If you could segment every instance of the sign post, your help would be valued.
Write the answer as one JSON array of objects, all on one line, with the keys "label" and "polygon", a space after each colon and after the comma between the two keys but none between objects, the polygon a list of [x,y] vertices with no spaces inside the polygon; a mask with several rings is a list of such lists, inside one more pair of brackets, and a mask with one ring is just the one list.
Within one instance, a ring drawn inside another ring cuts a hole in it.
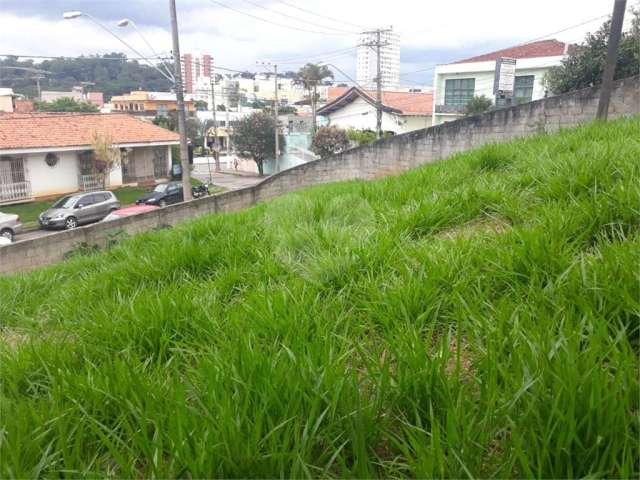
[{"label": "sign post", "polygon": [[495,106],[507,106],[511,104],[513,98],[515,82],[516,60],[517,59],[501,57],[496,62],[494,84]]}]

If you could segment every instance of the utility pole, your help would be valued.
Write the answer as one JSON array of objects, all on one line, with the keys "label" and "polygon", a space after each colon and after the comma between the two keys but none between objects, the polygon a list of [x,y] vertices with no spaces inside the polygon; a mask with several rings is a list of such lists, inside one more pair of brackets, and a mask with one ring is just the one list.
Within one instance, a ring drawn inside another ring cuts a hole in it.
[{"label": "utility pole", "polygon": [[612,87],[617,61],[619,43],[620,41],[626,5],[626,0],[615,0],[611,23],[611,28],[610,33],[605,67],[602,80],[601,89],[596,118],[602,120],[607,120]]},{"label": "utility pole", "polygon": [[212,100],[214,131],[213,154],[214,154],[215,166],[216,172],[221,172],[219,156],[217,148],[218,139],[217,132],[217,124],[216,109],[217,111],[215,96],[215,74],[212,64],[211,81],[210,81]]},{"label": "utility pole", "polygon": [[182,169],[182,175],[183,195],[185,202],[192,199],[190,176],[190,168],[188,154],[188,148],[186,130],[186,124],[183,87],[182,83],[181,64],[177,19],[176,6],[175,0],[169,0],[172,34],[175,85],[179,134],[180,138],[180,157]]},{"label": "utility pole", "polygon": [[366,35],[375,35],[375,41],[370,41],[362,45],[375,48],[377,68],[376,83],[376,135],[378,139],[382,138],[382,88],[381,65],[381,47],[389,45],[389,42],[382,42],[381,37],[382,33],[391,31],[391,29],[377,29],[372,31],[362,32]]},{"label": "utility pole", "polygon": [[278,64],[274,65],[275,77],[275,93],[274,110],[275,132],[275,173],[279,173],[280,170],[279,161],[280,152],[279,147],[279,132],[278,109],[278,76],[277,65]]},{"label": "utility pole", "polygon": [[270,62],[266,62],[255,62],[261,65],[274,65],[275,81],[274,111],[275,133],[275,163],[274,168],[276,174],[280,171],[279,164],[280,149],[279,148],[279,133],[278,110],[278,71],[277,64],[273,64]]}]

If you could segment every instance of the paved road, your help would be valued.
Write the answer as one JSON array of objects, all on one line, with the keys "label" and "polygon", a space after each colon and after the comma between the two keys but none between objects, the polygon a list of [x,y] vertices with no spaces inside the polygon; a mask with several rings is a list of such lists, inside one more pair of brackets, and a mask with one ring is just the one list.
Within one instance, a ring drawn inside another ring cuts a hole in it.
[{"label": "paved road", "polygon": [[[228,190],[235,190],[255,185],[265,178],[249,174],[232,174],[221,172],[212,172],[211,176],[213,184],[223,187]],[[209,173],[207,165],[195,165],[192,175],[199,180],[205,182],[209,183]]]},{"label": "paved road", "polygon": [[[231,174],[219,172],[212,172],[212,178],[214,185],[221,186],[228,190],[234,190],[243,188],[254,185],[265,178],[248,174]],[[16,235],[15,241],[22,241],[47,236],[56,233],[56,231],[35,230],[35,231],[24,232]],[[209,182],[209,175],[207,165],[196,165],[193,172],[193,176],[204,182]]]}]

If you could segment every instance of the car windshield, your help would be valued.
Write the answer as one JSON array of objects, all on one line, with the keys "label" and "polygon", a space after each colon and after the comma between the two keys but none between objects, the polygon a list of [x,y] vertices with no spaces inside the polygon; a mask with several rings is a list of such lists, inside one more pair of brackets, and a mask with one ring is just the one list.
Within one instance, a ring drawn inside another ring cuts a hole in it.
[{"label": "car windshield", "polygon": [[74,205],[77,198],[78,197],[71,196],[67,196],[60,199],[55,203],[53,204],[51,208],[70,208]]},{"label": "car windshield", "polygon": [[168,184],[160,184],[156,186],[153,191],[159,193],[163,193],[167,190],[168,186]]}]

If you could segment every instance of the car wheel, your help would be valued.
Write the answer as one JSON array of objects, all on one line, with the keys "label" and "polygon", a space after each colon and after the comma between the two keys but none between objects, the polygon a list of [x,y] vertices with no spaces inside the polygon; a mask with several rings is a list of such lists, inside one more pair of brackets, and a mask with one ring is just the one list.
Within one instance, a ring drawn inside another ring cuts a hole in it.
[{"label": "car wheel", "polygon": [[0,231],[0,236],[6,238],[12,242],[13,242],[14,236],[14,234],[12,230],[10,229],[2,229],[4,230]]},{"label": "car wheel", "polygon": [[167,206],[167,202],[164,200],[163,200],[159,202],[159,206],[161,207],[165,207]]},{"label": "car wheel", "polygon": [[73,229],[77,227],[78,225],[77,219],[75,217],[71,216],[66,219],[65,220],[65,229]]}]

